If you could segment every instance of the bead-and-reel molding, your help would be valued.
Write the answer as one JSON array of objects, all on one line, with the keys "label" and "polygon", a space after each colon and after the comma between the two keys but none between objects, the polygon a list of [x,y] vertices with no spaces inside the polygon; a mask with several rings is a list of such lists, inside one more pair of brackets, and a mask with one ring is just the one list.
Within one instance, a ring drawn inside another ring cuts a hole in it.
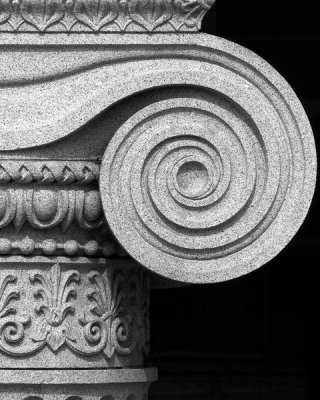
[{"label": "bead-and-reel molding", "polygon": [[[116,133],[107,147],[101,167],[100,184],[103,206],[107,220],[115,236],[133,258],[154,272],[177,281],[206,283],[231,279],[249,272],[263,265],[281,251],[295,234],[305,217],[311,202],[315,184],[316,158],[312,132],[302,107],[289,86],[279,77],[282,87],[274,88],[267,77],[263,76],[251,67],[250,74],[254,73],[259,83],[254,84],[239,73],[219,67],[220,75],[213,75],[211,95],[207,98],[174,98],[154,103],[135,113]],[[268,74],[278,74],[268,64]]]}]

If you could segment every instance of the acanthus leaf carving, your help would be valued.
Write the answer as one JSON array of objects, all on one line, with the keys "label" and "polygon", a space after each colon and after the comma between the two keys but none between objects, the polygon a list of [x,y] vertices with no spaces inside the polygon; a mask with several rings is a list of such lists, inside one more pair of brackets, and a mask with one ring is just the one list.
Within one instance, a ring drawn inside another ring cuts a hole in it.
[{"label": "acanthus leaf carving", "polygon": [[77,20],[74,15],[73,8],[74,10],[74,1],[72,0],[66,0],[65,3],[65,14],[64,18],[60,21],[62,25],[66,28],[67,31],[71,31],[72,28],[77,21]]},{"label": "acanthus leaf carving", "polygon": [[14,31],[17,31],[22,24],[24,23],[24,20],[21,15],[20,8],[20,0],[12,0],[12,12],[11,17],[8,22],[12,27]]},{"label": "acanthus leaf carving", "polygon": [[[115,273],[113,268],[109,267],[101,275],[98,271],[93,271],[88,274],[88,279],[94,286],[87,291],[87,298],[94,303],[85,308],[83,317],[79,320],[84,328],[84,337],[91,347],[91,351],[97,353],[102,351],[107,359],[111,359],[115,353],[122,355],[128,355],[135,349],[147,351],[148,333],[148,314],[144,306],[148,292],[144,275],[128,274],[120,272]],[[142,298],[143,306],[141,303]]]},{"label": "acanthus leaf carving", "polygon": [[64,4],[63,0],[37,0],[36,2],[33,0],[21,0],[20,8],[23,19],[30,23],[36,27],[41,31],[45,31],[49,26],[59,21],[63,18],[64,14]]},{"label": "acanthus leaf carving", "polygon": [[117,0],[76,0],[74,11],[74,15],[78,20],[83,22],[95,31],[99,31],[103,26],[113,21],[117,18],[118,12],[118,7]]},{"label": "acanthus leaf carving", "polygon": [[11,16],[13,11],[12,6],[12,0],[4,0],[0,1],[0,24],[7,21]]},{"label": "acanthus leaf carving", "polygon": [[46,342],[51,349],[55,352],[66,342],[76,340],[72,334],[71,328],[69,324],[66,320],[66,315],[74,313],[76,307],[70,302],[71,298],[76,298],[76,291],[72,283],[79,283],[80,279],[80,275],[78,271],[73,270],[65,272],[61,272],[60,264],[55,264],[48,273],[36,273],[30,277],[31,284],[37,284],[40,286],[34,294],[36,298],[40,299],[39,303],[35,308],[36,313],[42,316],[35,326],[33,335],[31,337],[33,341],[42,343]]},{"label": "acanthus leaf carving", "polygon": [[174,0],[174,4],[177,10],[177,16],[176,20],[172,20],[171,23],[178,31],[183,25],[189,28],[195,28],[200,29],[201,22],[203,18],[206,13],[210,8],[213,3],[209,0]]},{"label": "acanthus leaf carving", "polygon": [[171,0],[131,0],[128,5],[131,18],[140,25],[144,26],[148,31],[152,31],[158,26],[162,24],[170,19],[172,15],[172,11]]},{"label": "acanthus leaf carving", "polygon": [[2,281],[0,288],[0,349],[10,354],[10,346],[18,343],[22,341],[24,337],[24,326],[30,322],[30,317],[26,315],[19,315],[16,306],[10,306],[13,300],[20,300],[20,291],[15,286],[13,289],[12,285],[15,285],[17,281],[17,275],[8,274]]},{"label": "acanthus leaf carving", "polygon": [[83,31],[118,31],[151,31],[158,30],[170,31],[189,30],[193,31],[200,28],[201,20],[209,8],[214,4],[216,0],[0,0],[0,23],[4,31],[10,31],[6,23],[10,24],[13,30],[30,31],[30,25],[35,30],[43,32],[49,30],[54,25],[59,25],[58,31],[78,32]]},{"label": "acanthus leaf carving", "polygon": [[7,293],[5,295],[6,288],[8,287],[9,283],[15,283],[17,279],[16,276],[11,275],[7,275],[3,280],[0,287],[0,318],[3,318],[9,314],[14,313],[15,313],[15,309],[13,308],[8,309],[7,307],[11,300],[20,298],[19,293],[19,292],[13,289],[12,289]]},{"label": "acanthus leaf carving", "polygon": [[[62,347],[69,348],[76,354],[84,356],[92,356],[100,354],[107,361],[112,363],[117,359],[132,356],[134,360],[148,351],[149,326],[148,319],[148,300],[149,288],[147,279],[144,271],[136,269],[123,270],[109,265],[103,272],[95,271],[82,274],[75,269],[61,268],[60,263],[55,263],[48,269],[39,268],[30,273],[26,271],[19,275],[24,285],[23,301],[20,295],[21,291],[17,286],[17,275],[8,273],[0,284],[0,350],[12,356],[31,356],[46,347],[50,348],[53,353],[57,353]],[[28,287],[27,282],[32,283]]]},{"label": "acanthus leaf carving", "polygon": [[88,274],[89,281],[94,285],[93,289],[88,290],[87,295],[88,299],[93,301],[94,304],[89,306],[85,311],[83,317],[80,321],[84,326],[84,334],[87,341],[92,345],[98,343],[98,348],[102,347],[102,351],[109,360],[113,355],[117,346],[117,339],[115,333],[118,325],[123,324],[125,329],[128,330],[127,318],[123,318],[120,322],[119,315],[121,311],[121,299],[124,293],[119,290],[120,281],[124,278],[120,273],[113,277],[113,268],[107,268],[102,275],[96,271],[93,271]]}]

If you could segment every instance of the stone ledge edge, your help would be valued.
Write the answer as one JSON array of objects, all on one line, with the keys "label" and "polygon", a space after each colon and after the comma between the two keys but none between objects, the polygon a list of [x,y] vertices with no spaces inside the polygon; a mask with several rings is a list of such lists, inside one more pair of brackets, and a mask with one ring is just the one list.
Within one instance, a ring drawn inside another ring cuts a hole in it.
[{"label": "stone ledge edge", "polygon": [[28,385],[41,385],[45,384],[56,385],[66,384],[77,385],[118,384],[133,383],[142,383],[153,382],[158,379],[158,372],[157,368],[149,368],[133,369],[125,368],[127,369],[81,370],[44,370],[18,369],[10,370],[0,369],[0,385],[7,385],[17,384]]}]

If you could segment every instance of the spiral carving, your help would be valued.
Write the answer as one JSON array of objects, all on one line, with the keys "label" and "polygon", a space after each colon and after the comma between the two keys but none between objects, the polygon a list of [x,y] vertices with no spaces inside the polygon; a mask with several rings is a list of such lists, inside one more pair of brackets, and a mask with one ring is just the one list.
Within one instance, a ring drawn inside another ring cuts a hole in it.
[{"label": "spiral carving", "polygon": [[113,138],[106,151],[101,168],[101,189],[103,206],[111,228],[120,242],[135,259],[152,270],[170,278],[181,281],[203,282],[225,280],[240,275],[260,266],[275,255],[294,234],[286,233],[287,223],[297,229],[301,222],[295,216],[289,203],[291,194],[298,189],[303,193],[303,162],[298,171],[293,168],[294,163],[301,162],[301,142],[289,138],[282,117],[261,93],[246,99],[234,91],[231,99],[216,96],[209,101],[194,99],[173,99],[153,104],[138,112],[122,126]]}]

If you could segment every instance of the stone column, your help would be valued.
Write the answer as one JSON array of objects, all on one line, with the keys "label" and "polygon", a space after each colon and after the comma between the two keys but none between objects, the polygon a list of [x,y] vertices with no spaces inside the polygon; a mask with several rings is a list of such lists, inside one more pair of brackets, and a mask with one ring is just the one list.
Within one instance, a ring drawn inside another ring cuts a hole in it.
[{"label": "stone column", "polygon": [[284,79],[268,64],[250,51],[223,39],[197,33],[204,15],[215,0],[0,0],[0,360],[0,399],[87,400],[146,400],[149,384],[157,379],[156,369],[146,366],[149,343],[149,287],[191,283],[206,283],[232,279],[258,268],[278,254],[294,235],[306,216],[315,185],[316,157],[311,128],[299,100]]}]

